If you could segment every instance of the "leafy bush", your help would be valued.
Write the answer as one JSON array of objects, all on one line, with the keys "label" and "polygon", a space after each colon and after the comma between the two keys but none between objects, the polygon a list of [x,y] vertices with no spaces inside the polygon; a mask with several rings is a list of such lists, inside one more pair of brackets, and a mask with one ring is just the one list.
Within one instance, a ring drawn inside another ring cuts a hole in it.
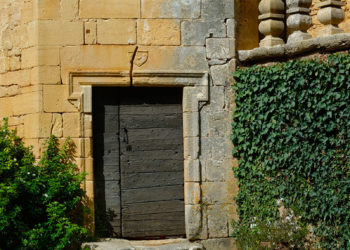
[{"label": "leafy bush", "polygon": [[[234,155],[239,161],[238,167],[234,169],[236,176],[239,180],[239,193],[236,199],[239,208],[240,222],[242,226],[252,224],[254,218],[260,221],[272,223],[279,220],[278,201],[282,201],[283,206],[292,210],[298,219],[297,223],[301,227],[312,228],[320,248],[327,249],[350,249],[350,165],[349,161],[350,153],[350,56],[346,54],[329,55],[328,61],[306,60],[288,62],[266,67],[254,66],[248,69],[239,69],[234,75],[236,82],[234,88],[236,95],[236,107],[233,119],[233,130],[232,141],[235,146]],[[244,235],[238,233],[238,239]]]},{"label": "leafy bush", "polygon": [[80,186],[84,178],[84,174],[77,174],[70,152],[71,148],[68,139],[60,150],[57,141],[53,135],[47,142],[47,147],[40,162],[36,164],[31,149],[24,146],[23,142],[15,135],[15,131],[10,131],[6,120],[0,127],[0,243],[0,249],[61,249],[79,243],[87,234],[87,230],[79,225],[82,213],[81,203],[84,192]]}]

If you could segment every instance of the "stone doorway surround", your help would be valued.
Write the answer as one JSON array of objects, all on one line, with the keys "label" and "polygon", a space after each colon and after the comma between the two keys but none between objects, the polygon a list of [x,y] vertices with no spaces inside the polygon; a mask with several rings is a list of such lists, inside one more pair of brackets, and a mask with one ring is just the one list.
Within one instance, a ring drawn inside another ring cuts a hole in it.
[{"label": "stone doorway surround", "polygon": [[[186,238],[191,240],[196,238],[201,233],[203,220],[201,201],[201,173],[199,160],[200,150],[200,115],[201,103],[205,103],[209,101],[209,77],[207,72],[199,72],[187,71],[183,72],[155,71],[143,71],[135,72],[131,78],[128,71],[118,71],[116,72],[71,72],[69,75],[69,96],[68,100],[76,107],[80,114],[80,135],[83,139],[79,149],[86,150],[92,143],[92,87],[97,86],[134,87],[183,87],[183,128],[184,148],[185,218]],[[93,158],[87,158],[79,164],[82,169],[89,174],[85,182],[85,188],[88,198],[88,204],[93,211],[94,190],[93,189]],[[94,217],[92,212],[91,217],[87,219],[88,223],[93,227]]]}]

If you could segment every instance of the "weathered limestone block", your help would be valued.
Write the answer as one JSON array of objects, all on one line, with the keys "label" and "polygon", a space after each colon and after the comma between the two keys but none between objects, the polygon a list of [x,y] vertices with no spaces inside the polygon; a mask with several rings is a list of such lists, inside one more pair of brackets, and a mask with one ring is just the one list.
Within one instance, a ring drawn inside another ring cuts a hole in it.
[{"label": "weathered limestone block", "polygon": [[0,98],[0,108],[1,106],[0,114],[0,118],[5,118],[13,115],[13,101],[14,97],[4,97]]},{"label": "weathered limestone block", "polygon": [[17,85],[9,85],[11,86],[6,86],[4,87],[0,86],[0,97],[10,96],[14,96],[18,94],[20,94],[19,86]]},{"label": "weathered limestone block", "polygon": [[187,112],[183,114],[183,129],[184,137],[195,137],[199,136],[199,113],[197,112]]},{"label": "weathered limestone block", "polygon": [[317,7],[322,8],[318,11],[317,16],[318,20],[324,25],[324,27],[320,32],[320,36],[327,36],[336,34],[345,32],[337,26],[344,20],[345,16],[344,10],[342,8],[345,4],[346,3],[339,1],[341,0],[321,0],[321,3],[317,4]]},{"label": "weathered limestone block", "polygon": [[188,160],[193,160],[198,159],[199,151],[199,137],[188,137],[184,138],[184,158]]},{"label": "weathered limestone block", "polygon": [[226,25],[221,21],[184,21],[181,28],[182,42],[183,45],[205,45],[206,38],[212,37],[219,38],[226,37]]},{"label": "weathered limestone block", "polygon": [[78,113],[64,113],[63,116],[63,136],[66,137],[80,137],[81,124],[80,123],[80,114]]},{"label": "weathered limestone block", "polygon": [[185,219],[186,231],[186,235],[189,240],[193,240],[201,238],[200,237],[202,225],[202,215],[201,206],[199,205],[185,205]]},{"label": "weathered limestone block", "polygon": [[219,182],[230,181],[234,180],[234,177],[232,169],[234,163],[232,158],[230,158],[219,160],[215,160],[208,158],[206,161],[204,166],[202,166],[203,171],[202,169],[203,179],[204,181],[215,182]]},{"label": "weathered limestone block", "polygon": [[200,0],[190,0],[192,1],[184,0],[141,0],[141,17],[144,18],[183,18],[194,19],[200,17]]},{"label": "weathered limestone block", "polygon": [[140,67],[135,67],[133,72],[137,72],[139,70],[164,70],[169,71],[169,69],[177,71],[200,71],[204,72],[208,70],[208,65],[206,61],[206,52],[204,47],[200,46],[191,46],[186,47],[174,46],[139,46],[139,51],[148,51],[148,59],[145,64]]},{"label": "weathered limestone block", "polygon": [[[13,111],[13,115],[20,115],[34,113],[39,113],[41,110],[42,99],[41,96],[41,91],[29,91],[27,92],[13,97],[13,104],[12,102],[13,108],[12,106]],[[8,105],[10,104],[5,104]]]},{"label": "weathered limestone block", "polygon": [[38,66],[40,67],[36,67],[32,68],[31,73],[31,83],[34,84],[57,84],[61,83],[60,71],[60,67],[58,66]]},{"label": "weathered limestone block", "polygon": [[[34,45],[40,45],[40,46],[44,45],[48,46],[61,45],[80,45],[84,43],[83,34],[83,22],[79,22],[61,21],[41,20],[33,22],[37,26],[36,28],[38,36],[32,34],[31,37],[34,37]],[[57,33],[59,30],[59,34]]]},{"label": "weathered limestone block", "polygon": [[59,65],[59,48],[57,47],[31,47],[22,50],[21,63],[21,67],[24,68],[31,68],[37,66],[50,66]]},{"label": "weathered limestone block", "polygon": [[95,180],[94,179],[93,170],[93,158],[85,158],[84,166],[84,170],[87,174],[86,176],[86,180],[91,181]]},{"label": "weathered limestone block", "polygon": [[87,46],[83,46],[65,47],[60,50],[61,66],[63,84],[69,84],[69,74],[72,70],[77,71],[81,70],[98,71],[112,71],[116,70],[125,71],[129,71],[130,67],[130,60],[129,53],[133,52],[135,48],[134,46],[129,46],[107,45],[103,46],[95,45],[91,45]]},{"label": "weathered limestone block", "polygon": [[27,138],[42,138],[49,137],[52,131],[51,132],[52,124],[52,114],[50,113],[36,113],[32,114],[29,114],[25,116],[24,117],[24,122],[25,126],[24,127],[24,137]]},{"label": "weathered limestone block", "polygon": [[92,115],[90,114],[84,114],[84,132],[83,136],[86,137],[92,137]]},{"label": "weathered limestone block", "polygon": [[234,238],[223,238],[219,239],[209,239],[201,242],[205,248],[205,249],[212,250],[229,250],[227,249],[233,250],[237,250],[237,249]]},{"label": "weathered limestone block", "polygon": [[97,25],[97,43],[102,44],[136,44],[136,21],[128,19],[129,20],[118,19],[120,20],[98,20]]},{"label": "weathered limestone block", "polygon": [[97,42],[97,23],[94,21],[84,22],[84,44],[90,44],[88,45],[96,44]]},{"label": "weathered limestone block", "polygon": [[207,210],[208,216],[208,224],[209,238],[224,237],[228,237],[229,230],[228,226],[229,222],[228,219],[228,215],[226,207],[226,205],[210,205],[212,206],[208,206]]},{"label": "weathered limestone block", "polygon": [[235,40],[231,38],[208,38],[206,41],[207,58],[212,59],[230,59],[234,57],[235,55]]},{"label": "weathered limestone block", "polygon": [[238,191],[237,187],[230,182],[206,182],[202,183],[202,199],[205,204],[209,204],[213,205],[214,204],[228,204],[233,203],[233,198],[236,196]]},{"label": "weathered limestone block", "polygon": [[138,43],[144,45],[180,45],[180,23],[178,20],[168,19],[142,19],[138,21],[138,32],[137,30],[138,38]]},{"label": "weathered limestone block", "polygon": [[43,102],[43,108],[45,112],[72,112],[76,111],[76,109],[73,105],[68,102],[68,86],[66,85],[44,85],[43,88],[43,99],[40,101]]},{"label": "weathered limestone block", "polygon": [[79,0],[61,0],[60,5],[60,15],[62,19],[72,20],[78,17],[79,7]]},{"label": "weathered limestone block", "polygon": [[185,182],[184,186],[185,192],[185,204],[188,205],[195,205],[200,203],[201,197],[201,191],[200,184],[197,182]]},{"label": "weathered limestone block", "polygon": [[234,70],[230,65],[231,64],[226,64],[224,65],[218,65],[212,66],[210,67],[210,71],[214,86],[229,86],[233,84],[233,78],[232,74]]},{"label": "weathered limestone block", "polygon": [[201,177],[200,164],[198,159],[194,159],[196,160],[185,160],[184,163],[184,181],[187,182],[199,182],[201,181]]},{"label": "weathered limestone block", "polygon": [[227,19],[226,23],[227,29],[227,37],[231,38],[235,38],[236,36],[235,37],[236,27],[236,20],[234,19]]},{"label": "weathered limestone block", "polygon": [[58,138],[59,138],[63,136],[63,121],[62,116],[63,115],[54,113],[52,117],[51,127],[52,125],[51,133]]},{"label": "weathered limestone block", "polygon": [[25,24],[34,20],[34,16],[33,3],[32,1],[27,1],[29,2],[24,2],[21,8],[21,23],[24,24]]},{"label": "weathered limestone block", "polygon": [[281,39],[284,29],[284,4],[282,0],[262,0],[259,5],[259,10],[260,14],[259,18],[260,22],[259,27],[259,32],[266,37],[260,41],[260,47],[267,47],[284,44],[283,38]]},{"label": "weathered limestone block", "polygon": [[37,19],[41,20],[48,19],[58,19],[60,16],[60,0],[33,0],[33,2],[34,18]]},{"label": "weathered limestone block", "polygon": [[234,1],[230,0],[202,0],[202,18],[205,20],[223,20],[229,18],[234,18]]},{"label": "weathered limestone block", "polygon": [[288,38],[288,43],[295,42],[312,38],[312,36],[306,32],[312,25],[312,17],[309,15],[310,11],[310,7],[312,3],[312,0],[287,0],[286,5],[287,3],[287,14],[289,14],[287,21],[287,25],[288,29],[291,33]]},{"label": "weathered limestone block", "polygon": [[8,85],[16,85],[14,84],[21,86],[21,87],[28,86],[31,84],[31,70],[29,69],[25,69],[27,70],[22,70],[10,72],[5,73],[0,75],[0,84],[5,86]]},{"label": "weathered limestone block", "polygon": [[100,0],[98,1],[94,0],[80,0],[80,18],[140,18],[140,0]]}]

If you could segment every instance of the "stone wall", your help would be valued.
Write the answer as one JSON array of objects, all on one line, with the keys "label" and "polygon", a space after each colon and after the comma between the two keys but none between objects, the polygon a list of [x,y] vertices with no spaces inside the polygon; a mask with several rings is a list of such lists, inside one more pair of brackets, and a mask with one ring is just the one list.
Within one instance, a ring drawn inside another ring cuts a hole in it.
[{"label": "stone wall", "polygon": [[[10,117],[10,126],[18,128],[18,135],[22,137],[28,145],[34,145],[36,157],[40,157],[42,142],[52,133],[62,141],[69,136],[77,146],[76,158],[78,165],[89,174],[85,183],[85,187],[93,208],[93,173],[91,115],[82,111],[88,103],[82,103],[84,92],[84,86],[72,80],[72,73],[98,73],[102,78],[94,76],[86,78],[98,81],[103,78],[109,85],[122,86],[130,85],[134,75],[147,73],[146,77],[134,81],[134,85],[143,85],[152,86],[152,76],[164,73],[181,75],[193,72],[210,73],[208,97],[203,99],[190,117],[198,117],[192,123],[200,125],[198,135],[185,138],[185,151],[190,150],[186,168],[198,168],[199,179],[189,180],[185,187],[187,222],[189,239],[205,239],[228,238],[231,233],[230,225],[236,214],[233,198],[237,191],[232,169],[234,162],[231,156],[232,146],[229,138],[233,105],[231,73],[235,67],[234,0],[45,0],[0,0],[0,117]],[[191,103],[194,95],[184,95],[184,102]],[[174,85],[181,84],[182,77],[172,77]],[[199,140],[197,147],[191,149],[193,140]],[[207,243],[214,246],[216,241],[211,240]],[[191,159],[193,153],[198,154],[197,158]],[[225,240],[225,246],[234,242]],[[189,123],[188,132],[194,126]],[[192,198],[193,190],[196,195]]]}]

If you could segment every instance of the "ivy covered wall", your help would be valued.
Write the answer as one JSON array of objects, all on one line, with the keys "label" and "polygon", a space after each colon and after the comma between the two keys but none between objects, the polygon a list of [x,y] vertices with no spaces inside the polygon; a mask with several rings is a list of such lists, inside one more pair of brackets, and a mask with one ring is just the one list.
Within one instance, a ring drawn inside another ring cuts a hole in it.
[{"label": "ivy covered wall", "polygon": [[[239,192],[237,199],[240,220],[239,225],[250,229],[256,227],[258,221],[266,225],[276,225],[276,221],[280,220],[280,211],[282,207],[291,211],[297,227],[307,228],[317,244],[325,249],[350,249],[350,160],[350,54],[336,54],[329,56],[328,60],[307,60],[293,61],[264,67],[254,66],[248,69],[238,69],[234,75],[236,82],[234,86],[237,107],[234,112],[232,141],[234,145],[234,155],[239,161],[238,167],[233,170],[239,181]],[[258,227],[254,234],[262,235]],[[242,231],[238,231],[238,240]],[[262,242],[270,239],[258,239]]]}]

